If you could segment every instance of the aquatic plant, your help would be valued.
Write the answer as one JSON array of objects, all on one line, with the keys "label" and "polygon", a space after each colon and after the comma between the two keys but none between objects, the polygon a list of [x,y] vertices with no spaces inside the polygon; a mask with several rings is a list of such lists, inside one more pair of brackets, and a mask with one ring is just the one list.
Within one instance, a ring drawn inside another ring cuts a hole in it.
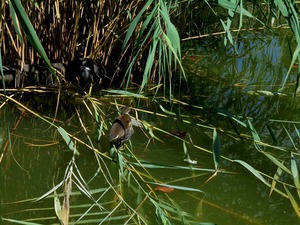
[{"label": "aquatic plant", "polygon": [[[10,63],[17,58],[17,64],[21,66],[25,63],[39,63],[43,61],[56,80],[60,81],[49,61],[67,61],[75,57],[77,51],[84,56],[96,58],[113,69],[114,73],[112,77],[120,77],[125,91],[115,90],[102,90],[107,96],[99,99],[93,95],[91,89],[83,95],[71,95],[74,100],[71,105],[84,137],[68,132],[68,127],[57,122],[56,111],[61,105],[63,90],[60,85],[56,87],[25,87],[21,89],[4,89],[0,95],[2,119],[6,117],[7,107],[11,103],[19,109],[23,119],[23,112],[40,119],[59,135],[58,139],[64,141],[63,148],[73,153],[61,180],[56,179],[52,189],[33,200],[51,199],[56,216],[62,224],[77,223],[102,223],[113,220],[137,224],[148,224],[147,209],[150,208],[159,223],[166,224],[180,223],[191,224],[198,220],[182,209],[170,195],[175,191],[183,191],[197,194],[189,197],[198,201],[200,207],[204,200],[205,193],[200,188],[184,185],[182,181],[189,180],[202,176],[206,178],[202,185],[212,180],[221,173],[235,174],[237,172],[220,168],[221,161],[239,165],[252,174],[270,189],[270,195],[274,192],[288,199],[299,218],[299,174],[297,165],[299,134],[296,121],[268,120],[266,126],[270,136],[275,143],[282,139],[291,146],[280,146],[272,144],[261,138],[262,134],[256,131],[251,118],[242,118],[223,110],[190,104],[174,97],[178,94],[175,90],[187,78],[181,60],[181,45],[180,38],[186,33],[193,34],[198,31],[193,20],[198,20],[201,13],[210,9],[224,29],[219,33],[209,32],[203,35],[214,35],[225,34],[224,44],[235,45],[234,32],[240,33],[246,18],[266,26],[271,19],[276,18],[282,23],[281,14],[285,18],[295,35],[297,46],[292,53],[291,69],[295,61],[299,59],[298,17],[295,5],[288,1],[270,1],[259,4],[242,1],[234,2],[225,0],[214,3],[193,1],[180,2],[176,1],[132,1],[126,4],[120,1],[90,1],[87,7],[87,1],[55,1],[53,6],[50,1],[37,2],[12,0],[0,2],[2,15],[0,26],[0,40],[2,40],[0,60],[0,70],[4,87],[3,61]],[[211,139],[211,149],[194,144],[194,137],[188,133],[172,132],[135,117],[148,140],[146,147],[154,141],[161,142],[160,133],[182,142],[184,159],[188,166],[163,164],[141,159],[134,151],[134,145],[128,144],[125,151],[116,151],[116,162],[108,155],[106,150],[91,137],[97,129],[97,141],[101,142],[104,138],[111,121],[107,120],[108,107],[120,107],[124,102],[132,104],[135,111],[166,118],[188,125],[192,124],[207,131]],[[252,146],[261,154],[278,170],[272,176],[261,169],[257,169],[245,160],[228,158],[222,155],[220,135],[239,140]],[[54,93],[56,109],[50,118],[19,101],[16,95],[32,93],[38,94]],[[93,153],[98,166],[94,176],[87,182],[77,165],[81,148],[86,149]],[[213,124],[207,124],[196,115],[184,115],[180,111],[188,112],[191,107],[194,111],[202,111],[225,119],[231,126],[234,132]],[[159,179],[153,173],[154,169],[192,171],[191,175],[168,182]],[[213,163],[208,168],[199,166],[189,153],[190,148],[209,154]],[[56,218],[29,218],[23,221],[3,215],[3,220],[22,224],[32,224],[47,221],[56,221]],[[96,129],[90,131],[80,110],[84,110],[95,121]],[[9,155],[11,132],[7,131],[6,143],[1,153],[0,164],[5,155]],[[91,190],[89,186],[99,176],[106,182],[102,187]],[[81,205],[74,201],[72,196],[85,196],[88,200],[88,205]],[[122,192],[126,187],[137,196],[134,203]],[[268,8],[267,14],[254,16],[254,7]],[[192,19],[183,25],[172,21],[182,17]],[[284,138],[279,133],[274,134],[273,129],[278,125],[283,127]],[[72,213],[72,207],[84,208],[78,215]],[[201,38],[201,35],[183,37],[184,40]],[[165,98],[158,95],[161,86],[163,89]],[[131,92],[131,84],[137,84],[138,88]],[[110,171],[111,164],[117,164],[117,169]],[[146,105],[161,110],[147,109]],[[203,10],[194,14],[195,8]],[[145,107],[136,107],[143,102]],[[6,19],[8,11],[11,21]],[[115,201],[111,200],[111,196],[115,196]],[[29,202],[34,199],[28,199],[23,202]]]}]

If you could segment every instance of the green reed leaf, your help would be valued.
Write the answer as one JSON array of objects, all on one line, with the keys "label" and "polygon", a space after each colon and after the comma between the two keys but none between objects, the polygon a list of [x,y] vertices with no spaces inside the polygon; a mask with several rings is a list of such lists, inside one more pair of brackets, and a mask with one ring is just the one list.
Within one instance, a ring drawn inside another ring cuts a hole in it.
[{"label": "green reed leaf", "polygon": [[177,114],[164,108],[160,103],[159,105],[160,109],[165,113],[169,115],[176,116],[177,116]]},{"label": "green reed leaf", "polygon": [[284,185],[285,190],[292,205],[294,209],[294,210],[300,219],[300,208],[298,204],[293,196],[286,186]]},{"label": "green reed leaf", "polygon": [[271,196],[271,195],[274,190],[278,180],[281,175],[283,171],[280,167],[278,167],[276,173],[274,174],[270,189],[269,196]]},{"label": "green reed leaf", "polygon": [[76,147],[69,135],[62,127],[58,127],[57,129],[58,131],[61,135],[65,141],[71,151],[73,151],[76,155],[80,155],[80,154],[76,148]]},{"label": "green reed leaf", "polygon": [[2,78],[2,85],[4,89],[4,94],[6,97],[5,83],[3,69],[2,60],[1,47],[0,50],[0,74]]},{"label": "green reed leaf", "polygon": [[141,83],[140,91],[142,91],[145,86],[148,82],[148,79],[150,75],[151,69],[153,67],[153,63],[155,58],[156,49],[158,42],[156,37],[154,33],[154,36],[151,47],[150,47],[146,63],[143,75],[142,85]]},{"label": "green reed leaf", "polygon": [[120,90],[109,90],[108,93],[112,94],[125,95],[127,97],[143,98],[148,98],[144,96],[145,95],[137,94],[132,92]]},{"label": "green reed leaf", "polygon": [[274,143],[277,144],[277,139],[272,129],[269,124],[268,122],[266,125],[269,132]]},{"label": "green reed leaf", "polygon": [[248,122],[248,124],[252,134],[252,136],[254,140],[254,141],[261,142],[261,141],[260,137],[258,133],[254,127],[249,119],[247,120]]},{"label": "green reed leaf", "polygon": [[255,176],[265,184],[269,186],[269,184],[259,172],[250,165],[247,163],[241,160],[233,160],[233,162],[236,162],[240,164],[253,174]]},{"label": "green reed leaf", "polygon": [[148,0],[144,6],[134,19],[130,24],[130,25],[126,34],[122,47],[122,52],[125,48],[125,47],[127,44],[137,26],[140,21],[141,17],[145,11],[152,2],[152,0]]},{"label": "green reed leaf", "polygon": [[281,168],[281,169],[289,174],[292,174],[290,170],[282,163],[276,158],[270,154],[264,151],[260,151],[260,152],[270,159],[274,164]]},{"label": "green reed leaf", "polygon": [[[30,43],[39,54],[44,61],[45,63],[52,75],[56,77],[56,75],[53,69],[45,51],[36,33],[34,28],[27,15],[20,1],[21,0],[12,0],[10,1],[13,11],[14,9],[15,14],[17,17],[22,28],[28,39]],[[19,28],[14,28],[17,29]]]},{"label": "green reed leaf", "polygon": [[299,177],[298,166],[293,154],[292,152],[291,154],[291,170],[295,186],[296,186],[298,195],[300,199],[300,184]]},{"label": "green reed leaf", "polygon": [[54,207],[55,213],[58,219],[62,222],[62,207],[58,196],[55,191],[54,196]]},{"label": "green reed leaf", "polygon": [[16,13],[13,6],[12,5],[11,1],[9,1],[9,6],[10,12],[12,19],[13,25],[16,32],[17,36],[20,41],[21,45],[22,44],[24,43],[23,38],[21,32],[19,28],[19,25],[17,19]]},{"label": "green reed leaf", "polygon": [[5,218],[0,218],[4,221],[11,222],[13,223],[25,225],[39,225],[41,224],[35,223],[22,221],[18,220]]},{"label": "green reed leaf", "polygon": [[218,170],[220,155],[220,141],[219,136],[216,130],[217,129],[214,129],[213,134],[213,158],[214,162],[215,170]]}]

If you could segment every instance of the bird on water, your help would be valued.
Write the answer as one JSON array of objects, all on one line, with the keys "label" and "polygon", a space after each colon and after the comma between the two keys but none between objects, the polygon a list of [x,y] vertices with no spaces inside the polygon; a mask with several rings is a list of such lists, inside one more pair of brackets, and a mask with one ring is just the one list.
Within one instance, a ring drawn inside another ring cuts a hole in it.
[{"label": "bird on water", "polygon": [[112,126],[109,133],[109,142],[117,148],[119,148],[128,140],[129,140],[134,132],[130,115],[129,116],[130,108],[128,107],[124,107],[123,106],[121,115],[116,118],[113,122]]}]

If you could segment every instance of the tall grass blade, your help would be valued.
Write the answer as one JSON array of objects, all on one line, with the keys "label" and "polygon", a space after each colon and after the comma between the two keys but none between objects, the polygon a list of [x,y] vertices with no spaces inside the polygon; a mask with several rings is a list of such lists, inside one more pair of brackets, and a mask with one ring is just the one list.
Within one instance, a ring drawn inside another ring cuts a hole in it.
[{"label": "tall grass blade", "polygon": [[[56,77],[56,75],[53,69],[45,51],[33,27],[20,1],[21,0],[10,0],[13,9],[15,13],[16,14],[22,28],[28,39],[31,44],[39,54],[44,61],[49,70],[54,77]],[[14,28],[17,29],[19,28]]]},{"label": "tall grass blade", "polygon": [[266,125],[269,132],[274,143],[277,144],[277,139],[272,129],[268,123]]},{"label": "tall grass blade", "polygon": [[282,174],[283,170],[279,167],[278,167],[276,172],[274,176],[271,184],[269,196],[271,196],[271,195],[273,192],[276,186],[277,182],[279,178]]},{"label": "tall grass blade", "polygon": [[260,176],[260,173],[250,165],[247,163],[241,160],[234,160],[232,161],[240,164],[244,167],[255,176],[265,184],[269,186],[270,186],[268,182],[264,179],[264,176],[263,178],[261,174]]},{"label": "tall grass blade", "polygon": [[2,79],[2,85],[4,89],[4,96],[6,96],[5,83],[3,70],[2,59],[2,53],[1,55],[2,50],[0,47],[0,72]]},{"label": "tall grass blade", "polygon": [[63,223],[62,214],[62,207],[58,196],[55,191],[54,196],[54,207],[55,213],[57,217],[62,224],[65,224]]},{"label": "tall grass blade", "polygon": [[57,129],[58,131],[61,135],[65,141],[71,151],[73,151],[76,155],[80,155],[80,154],[75,145],[71,139],[69,135],[62,127],[58,127]]},{"label": "tall grass blade", "polygon": [[140,92],[142,91],[148,82],[151,70],[156,54],[155,55],[158,42],[156,35],[154,34],[153,40],[152,41],[152,45],[149,50],[149,52],[146,63],[143,75],[143,78],[142,83],[140,88]]},{"label": "tall grass blade", "polygon": [[133,21],[131,22],[125,37],[124,42],[123,40],[122,51],[123,51],[128,43],[129,39],[132,37],[133,33],[135,30],[137,26],[140,21],[141,17],[145,11],[149,6],[152,2],[152,0],[147,0],[146,4],[144,6],[141,10],[137,15]]},{"label": "tall grass blade", "polygon": [[291,170],[295,186],[296,186],[299,199],[300,199],[300,188],[299,175],[298,166],[293,154],[292,152],[291,157]]},{"label": "tall grass blade", "polygon": [[285,190],[292,205],[294,209],[294,210],[299,218],[300,218],[300,209],[298,204],[291,193],[285,185],[284,186]]},{"label": "tall grass blade", "polygon": [[109,90],[108,93],[113,94],[123,95],[127,97],[143,98],[147,98],[147,97],[141,94],[137,94],[132,92],[121,90]]},{"label": "tall grass blade", "polygon": [[249,127],[251,131],[252,136],[254,140],[254,141],[261,142],[261,141],[260,137],[258,133],[252,124],[250,120],[247,120],[248,122]]},{"label": "tall grass blade", "polygon": [[35,200],[37,202],[45,198],[51,194],[52,192],[56,192],[57,189],[61,187],[64,183],[64,181],[62,181],[53,188],[40,197]]},{"label": "tall grass blade", "polygon": [[23,38],[21,32],[19,28],[19,25],[17,19],[16,13],[12,5],[11,1],[9,1],[9,7],[12,19],[13,25],[19,40],[20,40],[21,45],[22,44],[24,43]]},{"label": "tall grass blade", "polygon": [[165,113],[172,116],[176,116],[177,118],[177,114],[164,108],[160,103],[159,105],[160,109]]},{"label": "tall grass blade", "polygon": [[220,141],[219,136],[216,130],[217,129],[214,129],[213,134],[213,157],[215,169],[217,171],[219,166],[220,154]]},{"label": "tall grass blade", "polygon": [[281,168],[281,169],[289,174],[292,174],[290,170],[282,163],[276,158],[268,153],[264,151],[259,151],[262,153],[267,157],[276,165]]},{"label": "tall grass blade", "polygon": [[13,223],[25,225],[39,225],[41,224],[35,223],[22,221],[18,220],[5,218],[0,218],[4,221],[11,222]]}]

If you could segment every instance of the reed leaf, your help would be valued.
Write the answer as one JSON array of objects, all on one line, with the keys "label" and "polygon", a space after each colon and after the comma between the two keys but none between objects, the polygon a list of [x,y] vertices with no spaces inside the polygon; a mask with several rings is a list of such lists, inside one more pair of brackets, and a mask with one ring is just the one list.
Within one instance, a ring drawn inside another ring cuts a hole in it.
[{"label": "reed leaf", "polygon": [[277,144],[277,139],[271,127],[270,126],[268,122],[266,125],[266,126],[269,132],[274,143]]},{"label": "reed leaf", "polygon": [[18,38],[21,44],[23,44],[24,43],[23,38],[21,32],[19,28],[19,22],[18,24],[16,13],[13,6],[12,7],[12,3],[13,2],[9,1],[9,7],[11,15],[14,28],[16,32]]},{"label": "reed leaf", "polygon": [[213,131],[213,157],[215,169],[217,171],[219,166],[220,154],[220,141],[219,136],[215,128]]},{"label": "reed leaf", "polygon": [[272,193],[276,186],[278,180],[281,175],[282,175],[283,171],[280,167],[278,167],[276,173],[274,174],[270,189],[269,195],[270,197]]},{"label": "reed leaf", "polygon": [[13,223],[25,225],[41,225],[39,223],[35,223],[22,221],[18,220],[5,218],[0,218],[4,221],[11,222]]},{"label": "reed leaf", "polygon": [[62,207],[58,196],[55,191],[54,196],[54,209],[57,217],[62,224],[64,224],[64,222],[62,216]]},{"label": "reed leaf", "polygon": [[58,127],[57,129],[58,131],[61,135],[65,141],[70,150],[74,152],[74,154],[79,155],[80,155],[80,154],[72,140],[69,135],[62,127]]},{"label": "reed leaf", "polygon": [[292,205],[294,209],[294,210],[299,218],[300,218],[300,208],[298,204],[293,196],[286,186],[285,184],[284,187],[284,188]]},{"label": "reed leaf", "polygon": [[300,200],[300,186],[299,175],[298,166],[293,154],[292,152],[291,154],[291,171],[293,178],[294,183],[297,189],[298,197]]},{"label": "reed leaf", "polygon": [[269,184],[259,172],[250,165],[244,161],[240,160],[234,160],[232,161],[240,164],[250,172],[261,181],[268,186],[270,186]]},{"label": "reed leaf", "polygon": [[141,94],[137,94],[132,92],[121,90],[109,90],[108,93],[113,94],[123,95],[127,97],[142,98],[147,98],[147,97]]},{"label": "reed leaf", "polygon": [[[54,77],[56,77],[56,75],[53,69],[45,51],[33,27],[20,1],[21,0],[11,0],[10,2],[14,11],[13,13],[15,13],[19,21],[22,28],[28,39],[31,44],[39,54],[44,61],[49,70]],[[14,28],[17,30],[18,28],[19,27]]]},{"label": "reed leaf", "polygon": [[0,72],[2,79],[2,85],[4,89],[4,96],[6,96],[5,83],[3,71],[2,58],[1,47],[0,50]]},{"label": "reed leaf", "polygon": [[[141,18],[145,11],[153,1],[151,0],[147,0],[147,1],[141,10],[130,24],[130,25],[127,31],[122,47],[122,51],[123,51],[128,43],[129,39],[133,37],[132,36],[137,26],[141,19]],[[145,25],[146,26],[148,25],[148,21]]]},{"label": "reed leaf", "polygon": [[263,154],[268,158],[269,158],[271,162],[272,162],[280,168],[287,173],[291,175],[292,174],[291,170],[290,170],[281,162],[276,158],[270,154],[264,151],[259,151]]}]

